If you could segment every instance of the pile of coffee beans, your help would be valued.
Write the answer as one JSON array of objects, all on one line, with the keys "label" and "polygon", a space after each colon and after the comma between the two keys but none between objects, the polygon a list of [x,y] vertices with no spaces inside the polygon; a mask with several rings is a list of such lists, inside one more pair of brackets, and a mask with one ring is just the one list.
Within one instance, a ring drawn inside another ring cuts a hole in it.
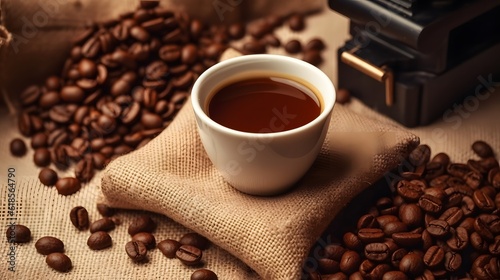
[{"label": "pile of coffee beans", "polygon": [[[237,23],[226,25],[209,25],[182,12],[176,12],[159,6],[157,1],[142,1],[136,10],[123,14],[119,18],[91,25],[87,30],[75,38],[73,47],[60,76],[49,76],[44,84],[28,86],[20,95],[21,111],[18,118],[18,128],[22,135],[31,138],[35,165],[48,168],[39,172],[40,181],[47,186],[55,186],[61,195],[70,195],[78,191],[83,183],[90,181],[97,170],[102,170],[111,159],[127,153],[144,145],[168,126],[189,95],[189,90],[196,79],[204,70],[218,62],[220,56],[234,41],[243,40],[242,53],[266,53],[268,47],[280,47],[281,43],[273,33],[275,29],[285,23],[294,31],[301,31],[305,28],[304,17],[298,13],[285,17],[272,15],[247,24]],[[321,52],[326,46],[317,37],[303,46],[298,40],[292,40],[284,48],[290,53],[303,52],[303,59],[314,64],[322,63]],[[26,152],[26,145],[22,139],[16,138],[11,143],[11,153],[15,156],[23,156]],[[65,170],[74,165],[74,179],[58,178],[54,174],[54,170],[48,167],[52,164],[56,169]]]},{"label": "pile of coffee beans", "polygon": [[426,145],[421,145],[410,154],[405,166],[411,166],[406,169],[400,168],[397,174],[393,174],[392,195],[379,198],[367,213],[358,218],[356,225],[342,233],[338,240],[326,245],[316,252],[315,261],[305,266],[310,279],[426,279],[470,279],[487,280],[500,279],[500,169],[492,148],[483,141],[476,141],[471,147],[480,160],[471,159],[466,163],[451,163],[448,154],[440,153],[431,158],[431,149]]}]

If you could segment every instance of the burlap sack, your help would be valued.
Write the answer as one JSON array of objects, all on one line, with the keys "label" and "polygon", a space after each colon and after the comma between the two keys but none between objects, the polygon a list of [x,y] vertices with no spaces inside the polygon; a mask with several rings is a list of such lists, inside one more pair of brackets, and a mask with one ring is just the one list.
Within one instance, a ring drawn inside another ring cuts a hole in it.
[{"label": "burlap sack", "polygon": [[300,279],[302,265],[311,247],[337,213],[356,195],[398,164],[404,156],[419,143],[417,137],[397,127],[373,121],[355,114],[339,105],[335,107],[326,140],[317,161],[306,175],[290,192],[275,197],[261,197],[246,195],[234,189],[223,180],[206,155],[198,136],[191,104],[189,101],[179,113],[172,124],[148,144],[142,148],[115,160],[108,165],[104,173],[101,186],[106,202],[114,207],[141,209],[163,214],[183,225],[203,235],[247,264],[265,279]]}]

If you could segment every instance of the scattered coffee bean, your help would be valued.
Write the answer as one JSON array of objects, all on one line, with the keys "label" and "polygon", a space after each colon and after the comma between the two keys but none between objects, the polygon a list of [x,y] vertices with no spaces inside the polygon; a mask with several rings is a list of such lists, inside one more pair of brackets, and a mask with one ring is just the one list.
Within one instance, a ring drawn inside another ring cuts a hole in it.
[{"label": "scattered coffee bean", "polygon": [[18,138],[14,138],[10,143],[10,151],[12,155],[17,157],[21,157],[25,155],[27,151],[27,148],[25,143],[22,139]]},{"label": "scattered coffee bean", "polygon": [[105,217],[110,217],[114,215],[115,213],[115,209],[108,206],[108,205],[101,203],[97,203],[97,209],[100,214]]},{"label": "scattered coffee bean", "polygon": [[336,91],[336,102],[338,102],[340,104],[346,104],[350,102],[351,97],[350,97],[351,95],[349,91],[345,89],[340,89]]},{"label": "scattered coffee bean", "polygon": [[37,240],[35,244],[35,249],[36,247],[37,252],[43,255],[48,255],[52,253],[57,252],[63,253],[64,251],[64,243],[59,239],[55,237],[49,236],[44,236]]},{"label": "scattered coffee bean", "polygon": [[89,219],[88,212],[84,207],[80,206],[75,206],[70,212],[70,220],[71,222],[77,229],[82,230],[86,230],[89,226]]},{"label": "scattered coffee bean", "polygon": [[199,269],[195,271],[194,271],[190,278],[192,280],[218,280],[218,276],[212,271],[207,269]]},{"label": "scattered coffee bean", "polygon": [[288,20],[288,24],[291,30],[296,31],[302,31],[305,27],[305,23],[304,18],[302,15],[298,14],[292,14]]},{"label": "scattered coffee bean", "polygon": [[147,250],[146,245],[139,241],[128,241],[125,246],[125,250],[127,254],[132,260],[136,262],[140,262],[144,261],[147,257]]},{"label": "scattered coffee bean", "polygon": [[171,239],[167,239],[162,241],[157,244],[158,249],[168,258],[175,258],[177,250],[179,249],[182,244],[181,245],[178,241]]},{"label": "scattered coffee bean", "polygon": [[25,243],[30,241],[31,239],[31,232],[29,228],[23,225],[17,224],[13,224],[8,227],[6,231],[6,236],[9,243]]},{"label": "scattered coffee bean", "polygon": [[148,232],[139,232],[132,236],[132,241],[136,241],[141,242],[145,245],[147,249],[154,249],[156,246],[156,241],[155,236]]},{"label": "scattered coffee bean", "polygon": [[51,156],[49,150],[45,148],[38,148],[40,149],[36,149],[34,155],[34,162],[37,166],[42,167],[48,166],[50,164],[51,160]]},{"label": "scattered coffee bean", "polygon": [[201,250],[206,250],[210,245],[210,241],[206,238],[197,233],[188,233],[184,235],[183,235],[179,241],[180,244],[185,245],[190,245],[198,248]]},{"label": "scattered coffee bean", "polygon": [[56,183],[58,179],[58,175],[57,174],[53,169],[47,168],[43,168],[40,172],[38,177],[41,183],[47,186],[54,186]]},{"label": "scattered coffee bean", "polygon": [[63,253],[57,252],[50,254],[46,256],[46,262],[48,266],[60,272],[66,272],[72,269],[72,264],[71,260],[68,256]]},{"label": "scattered coffee bean", "polygon": [[107,232],[103,231],[98,231],[91,234],[88,239],[87,242],[88,247],[93,250],[101,250],[112,246],[112,239],[110,235]]},{"label": "scattered coffee bean", "polygon": [[146,215],[141,215],[133,220],[128,229],[128,233],[132,236],[140,232],[149,232],[149,233],[153,232],[156,228],[156,224],[152,219],[152,218]]},{"label": "scattered coffee bean", "polygon": [[99,231],[104,231],[108,232],[114,229],[115,228],[115,224],[114,221],[110,218],[105,217],[105,218],[100,219],[95,221],[91,224],[90,225],[89,229],[91,233],[92,233]]},{"label": "scattered coffee bean", "polygon": [[64,177],[66,178],[61,178],[56,182],[55,186],[59,194],[64,195],[70,195],[75,193],[80,190],[81,186],[80,182],[78,179],[70,177]]},{"label": "scattered coffee bean", "polygon": [[176,252],[176,257],[183,263],[187,265],[192,266],[200,264],[203,253],[202,252],[199,248],[189,245],[181,245],[177,251]]},{"label": "scattered coffee bean", "polygon": [[286,43],[284,47],[287,52],[291,54],[295,54],[299,53],[302,49],[302,45],[301,45],[300,41],[296,40],[297,39],[292,39]]},{"label": "scattered coffee bean", "polygon": [[325,43],[319,38],[312,38],[305,46],[305,50],[312,50],[321,51],[325,49],[326,47]]},{"label": "scattered coffee bean", "polygon": [[479,157],[484,158],[493,157],[494,155],[493,150],[490,145],[483,141],[477,141],[472,144],[472,148],[473,150]]}]

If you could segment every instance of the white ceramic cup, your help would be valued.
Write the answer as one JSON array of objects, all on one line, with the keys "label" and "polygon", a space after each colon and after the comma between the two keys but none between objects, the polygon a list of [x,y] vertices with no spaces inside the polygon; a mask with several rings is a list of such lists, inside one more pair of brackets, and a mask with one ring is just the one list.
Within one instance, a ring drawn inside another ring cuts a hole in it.
[{"label": "white ceramic cup", "polygon": [[[318,155],[325,138],[333,109],[336,95],[334,87],[331,81],[321,70],[310,64],[297,59],[279,55],[261,54],[236,57],[219,63],[206,70],[196,81],[192,89],[191,98],[200,137],[207,154],[211,161],[227,182],[235,188],[245,193],[255,195],[274,195],[284,192],[294,185],[309,169]],[[213,94],[214,89],[235,76],[258,72],[263,73],[269,72],[284,76],[295,77],[308,83],[316,88],[322,102],[320,115],[310,122],[300,127],[282,132],[260,133],[252,133],[235,130],[221,125],[210,118],[207,113],[208,104]]]}]

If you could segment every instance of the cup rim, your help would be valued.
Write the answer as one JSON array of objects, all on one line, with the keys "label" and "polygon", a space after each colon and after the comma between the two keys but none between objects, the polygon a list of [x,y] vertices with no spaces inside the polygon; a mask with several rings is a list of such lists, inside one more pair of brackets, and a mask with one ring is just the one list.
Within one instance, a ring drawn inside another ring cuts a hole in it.
[{"label": "cup rim", "polygon": [[[237,136],[246,137],[272,138],[280,136],[286,136],[296,134],[315,126],[329,116],[336,102],[336,92],[333,83],[327,75],[321,70],[315,66],[309,63],[296,58],[290,57],[284,55],[270,54],[253,54],[235,57],[225,60],[218,63],[209,68],[202,73],[195,82],[191,91],[191,100],[194,112],[204,123],[219,131]],[[323,97],[324,108],[320,114],[314,119],[308,123],[299,127],[288,130],[277,132],[248,132],[236,130],[222,125],[214,121],[206,114],[201,105],[199,95],[201,86],[205,80],[209,78],[212,73],[217,72],[221,69],[237,63],[243,63],[247,61],[258,60],[269,60],[269,59],[289,62],[297,64],[306,69],[313,72],[326,82],[326,86],[333,96],[330,103]]]}]

